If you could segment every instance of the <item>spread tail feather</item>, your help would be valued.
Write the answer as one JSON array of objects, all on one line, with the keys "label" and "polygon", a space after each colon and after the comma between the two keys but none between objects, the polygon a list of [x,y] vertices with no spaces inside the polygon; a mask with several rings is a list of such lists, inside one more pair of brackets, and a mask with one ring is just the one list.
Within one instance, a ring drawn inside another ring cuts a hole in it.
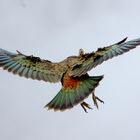
[{"label": "spread tail feather", "polygon": [[[58,110],[63,111],[67,109],[69,109],[76,105],[80,103],[92,93],[98,85],[101,80],[102,80],[103,76],[96,76],[90,77],[87,75],[85,75],[79,78],[79,77],[70,78],[69,81],[69,85],[67,80],[67,84],[62,83],[63,87],[62,88],[59,92],[45,107],[45,108],[48,107],[48,109],[54,109],[56,111]],[[75,82],[77,84],[72,84]],[[68,81],[68,78],[67,79]]]}]

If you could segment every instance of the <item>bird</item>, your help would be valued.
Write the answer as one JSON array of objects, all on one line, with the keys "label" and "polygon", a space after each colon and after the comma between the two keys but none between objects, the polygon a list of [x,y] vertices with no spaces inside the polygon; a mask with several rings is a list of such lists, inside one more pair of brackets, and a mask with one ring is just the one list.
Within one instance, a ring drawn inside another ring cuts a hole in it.
[{"label": "bird", "polygon": [[135,48],[140,45],[140,38],[128,41],[126,41],[127,37],[122,40],[112,45],[107,46],[100,48],[98,48],[95,52],[93,51],[89,53],[85,53],[83,49],[80,49],[78,55],[70,56],[63,60],[59,62],[51,62],[51,61],[39,58],[32,55],[26,55],[17,50],[17,52],[15,53],[2,49],[0,49],[0,67],[1,67],[5,70],[19,76],[34,79],[32,80],[36,80],[43,81],[53,83],[61,82],[62,87],[60,90],[52,100],[44,106],[49,110],[52,109],[52,110],[57,111],[64,111],[70,109],[79,104],[83,108],[86,113],[88,108],[89,109],[93,109],[92,108],[89,104],[85,102],[85,99],[90,96],[91,94],[94,105],[98,108],[98,102],[104,103],[105,102],[95,95],[95,90],[104,76],[105,75],[95,76],[91,76],[88,74],[88,70],[89,71],[97,66],[110,59],[116,56],[123,54],[128,51]]}]

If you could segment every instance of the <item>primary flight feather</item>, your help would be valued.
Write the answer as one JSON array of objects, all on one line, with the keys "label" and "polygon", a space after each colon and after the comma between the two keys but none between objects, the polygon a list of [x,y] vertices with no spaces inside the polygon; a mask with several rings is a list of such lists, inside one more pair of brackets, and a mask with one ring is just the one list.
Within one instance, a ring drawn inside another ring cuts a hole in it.
[{"label": "primary flight feather", "polygon": [[94,91],[97,86],[98,86],[100,81],[102,80],[103,76],[90,76],[86,73],[98,65],[99,65],[103,62],[114,57],[122,54],[129,51],[129,50],[133,49],[137,46],[140,45],[140,38],[126,42],[125,42],[127,38],[126,38],[121,41],[117,43],[103,48],[99,48],[96,52],[86,53],[81,49],[79,51],[79,55],[77,56],[71,56],[60,62],[55,63],[48,60],[44,60],[39,58],[40,57],[34,57],[33,55],[29,56],[25,55],[18,51],[16,52],[18,53],[12,53],[3,49],[0,49],[0,65],[3,69],[23,77],[39,80],[42,80],[46,82],[51,82],[53,83],[60,82],[62,83],[62,87],[58,94],[44,107],[48,107],[48,109],[60,110],[61,111],[72,108],[73,107],[78,104],[82,104],[81,105],[86,113],[87,112],[87,108],[91,109],[90,105],[85,102],[84,100],[91,94],[95,105],[98,109],[98,106],[97,101],[104,102],[96,96],[95,97]]}]

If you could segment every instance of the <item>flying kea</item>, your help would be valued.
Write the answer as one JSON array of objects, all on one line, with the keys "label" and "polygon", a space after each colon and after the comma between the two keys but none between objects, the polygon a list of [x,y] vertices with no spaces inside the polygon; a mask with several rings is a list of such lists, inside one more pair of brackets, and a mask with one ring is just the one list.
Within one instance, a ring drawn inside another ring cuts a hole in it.
[{"label": "flying kea", "polygon": [[44,60],[39,58],[40,57],[34,57],[33,55],[29,56],[25,55],[18,51],[15,53],[10,52],[3,49],[0,49],[0,65],[3,69],[18,75],[22,77],[31,78],[34,80],[42,80],[46,82],[56,83],[57,82],[61,82],[62,86],[61,90],[58,93],[45,107],[45,108],[57,110],[63,111],[71,108],[80,103],[85,112],[87,112],[87,108],[92,109],[89,104],[87,104],[84,100],[91,94],[95,106],[98,108],[98,104],[97,101],[99,101],[103,103],[103,101],[96,96],[95,96],[94,92],[95,88],[99,85],[99,83],[103,78],[103,76],[89,76],[87,72],[99,65],[103,62],[114,57],[122,54],[129,51],[129,50],[133,49],[137,46],[140,45],[140,38],[126,42],[125,42],[127,38],[126,38],[121,41],[115,44],[106,47],[100,48],[95,52],[88,53],[84,53],[84,52],[81,48],[79,51],[79,55],[77,56],[72,56],[68,57],[62,61],[60,62],[52,62],[48,60]]}]

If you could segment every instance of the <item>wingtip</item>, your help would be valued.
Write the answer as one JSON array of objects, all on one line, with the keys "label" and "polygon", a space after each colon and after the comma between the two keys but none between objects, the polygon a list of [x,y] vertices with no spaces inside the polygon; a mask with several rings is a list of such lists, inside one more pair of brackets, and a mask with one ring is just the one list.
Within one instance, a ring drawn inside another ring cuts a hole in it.
[{"label": "wingtip", "polygon": [[115,44],[119,45],[125,42],[128,38],[129,37],[125,37],[125,38],[117,43]]},{"label": "wingtip", "polygon": [[16,51],[18,54],[22,54],[20,51],[16,50]]}]

